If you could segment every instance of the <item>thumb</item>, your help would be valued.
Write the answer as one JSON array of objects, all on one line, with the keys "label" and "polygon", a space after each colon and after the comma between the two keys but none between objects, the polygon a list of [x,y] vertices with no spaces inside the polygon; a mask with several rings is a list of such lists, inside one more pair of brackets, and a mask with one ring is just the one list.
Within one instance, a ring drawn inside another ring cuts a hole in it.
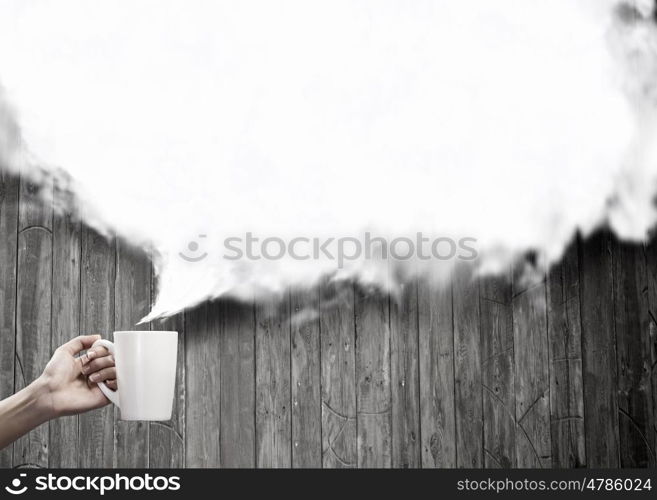
[{"label": "thumb", "polygon": [[61,346],[60,349],[64,350],[73,356],[83,350],[90,348],[93,344],[95,342],[101,338],[101,335],[96,334],[92,335],[79,336],[69,341]]}]

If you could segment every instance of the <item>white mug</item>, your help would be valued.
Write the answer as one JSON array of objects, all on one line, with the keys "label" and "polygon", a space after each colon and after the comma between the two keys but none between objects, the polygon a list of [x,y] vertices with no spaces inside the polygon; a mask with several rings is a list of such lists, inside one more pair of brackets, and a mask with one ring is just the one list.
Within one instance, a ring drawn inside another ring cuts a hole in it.
[{"label": "white mug", "polygon": [[121,420],[145,420],[158,421],[171,420],[176,373],[178,332],[172,331],[118,331],[114,334],[114,343],[104,339],[97,340],[92,347],[103,346],[114,356],[117,373],[117,391],[111,391],[104,382],[98,382],[98,386],[107,398],[120,408]]}]

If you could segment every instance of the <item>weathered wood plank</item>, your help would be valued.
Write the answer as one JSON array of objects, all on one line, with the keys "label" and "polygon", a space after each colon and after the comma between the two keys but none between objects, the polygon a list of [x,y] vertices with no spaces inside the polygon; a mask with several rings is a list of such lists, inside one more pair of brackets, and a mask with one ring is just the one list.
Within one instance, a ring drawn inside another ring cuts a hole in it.
[{"label": "weathered wood plank", "polygon": [[613,272],[616,342],[618,366],[618,395],[620,462],[620,467],[640,467],[655,466],[654,433],[655,433],[650,372],[651,361],[650,356],[648,290],[646,260],[643,247],[635,244],[620,243],[614,239],[613,246]]},{"label": "weathered wood plank", "polygon": [[372,468],[391,468],[392,449],[391,420],[390,353],[389,302],[388,295],[380,292],[373,292],[357,288],[355,292],[356,369],[358,466]]},{"label": "weathered wood plank", "polygon": [[[17,319],[16,330],[15,392],[21,390],[39,376],[50,358],[51,328],[52,262],[52,183],[47,182],[42,187],[21,179],[20,186],[16,315]],[[48,465],[49,425],[42,425],[15,441],[13,463],[14,467],[44,467]]]},{"label": "weathered wood plank", "polygon": [[419,398],[419,366],[418,362],[419,352],[418,311],[418,281],[414,279],[400,285],[399,297],[392,297],[390,304],[391,364],[392,422],[392,466],[396,468],[416,468],[421,467],[420,403]]},{"label": "weathered wood plank", "polygon": [[[648,361],[647,371],[651,389],[651,402],[653,422],[657,421],[657,238],[653,237],[646,247],[646,260],[647,270],[646,275],[647,281],[649,325],[646,350],[646,357]],[[653,436],[652,447],[657,453],[657,429],[653,424]]]},{"label": "weathered wood plank", "polygon": [[320,289],[321,372],[321,391],[322,459],[323,467],[328,468],[357,467],[357,457],[355,351],[354,298],[352,283],[322,283]]},{"label": "weathered wood plank", "polygon": [[[186,364],[185,347],[186,330],[183,312],[169,318],[151,323],[152,329],[178,331],[178,346],[176,376],[176,380],[172,418],[169,422],[150,422],[149,437],[149,468],[180,468],[185,467],[185,436],[186,432],[185,419],[186,390],[185,381]],[[152,291],[156,287],[152,286]]]},{"label": "weathered wood plank", "polygon": [[420,390],[422,467],[450,468],[456,467],[456,433],[454,387],[454,345],[451,283],[441,284],[429,279],[418,282],[419,363],[420,367]]},{"label": "weathered wood plank", "polygon": [[[151,291],[151,266],[149,256],[144,252],[131,246],[123,240],[118,240],[116,244],[115,316],[115,330],[149,330],[149,324],[136,325],[150,311]],[[136,422],[119,420],[120,409],[115,408],[115,428],[114,463],[116,467],[125,468],[143,468],[148,466],[149,448],[149,423],[140,421]]]},{"label": "weathered wood plank", "polygon": [[552,459],[552,466],[559,468],[571,468],[586,466],[581,338],[580,292],[579,281],[578,245],[576,240],[565,252],[560,262],[553,264],[548,273],[547,286],[547,301],[550,377],[550,396]]},{"label": "weathered wood plank", "polygon": [[[14,394],[14,373],[16,323],[16,288],[19,192],[19,177],[9,174],[0,167],[0,400]],[[11,468],[13,461],[13,446],[9,445],[0,451],[0,468]]]},{"label": "weathered wood plank", "polygon": [[292,467],[318,468],[322,466],[321,420],[320,369],[319,296],[319,290],[315,288],[310,290],[292,290],[290,294],[291,322],[291,364],[292,374],[291,378],[292,402]]},{"label": "weathered wood plank", "polygon": [[501,275],[481,278],[480,285],[482,375],[484,434],[484,465],[488,468],[511,468],[516,466],[516,451],[514,343],[514,341],[510,270]]},{"label": "weathered wood plank", "polygon": [[[115,244],[89,228],[83,228],[82,233],[81,262],[81,293],[80,330],[82,334],[100,334],[105,338],[111,338],[111,334],[114,330],[114,294],[115,272]],[[84,468],[105,467],[113,467],[114,421],[114,409],[112,405],[79,416],[79,466]]]},{"label": "weathered wood plank", "polygon": [[547,325],[546,287],[544,274],[533,271],[527,271],[538,275],[528,276],[525,269],[518,269],[513,279],[513,313],[515,364],[516,408],[516,450],[518,467],[549,468],[551,464],[550,404],[550,388]]},{"label": "weathered wood plank", "polygon": [[610,238],[607,233],[599,232],[582,243],[580,255],[580,302],[582,322],[582,344],[584,388],[584,408],[587,467],[619,467],[618,407],[617,388],[617,372],[613,304],[612,265]]},{"label": "weathered wood plank", "polygon": [[481,361],[479,289],[477,281],[472,277],[472,268],[464,265],[458,265],[454,275],[453,288],[454,349],[455,361],[455,391],[457,467],[478,468],[484,465],[483,455],[482,386]]},{"label": "weathered wood plank", "polygon": [[289,294],[285,293],[282,298],[259,302],[256,306],[256,464],[259,467],[291,467],[291,454],[291,415],[290,303]]},{"label": "weathered wood plank", "polygon": [[221,412],[221,467],[255,467],[255,314],[253,302],[241,303],[223,300],[220,304],[220,324]]},{"label": "weathered wood plank", "polygon": [[[55,215],[53,227],[53,236],[52,331],[51,351],[80,334],[80,270],[81,232],[80,221],[70,214]],[[50,421],[50,442],[49,467],[74,468],[78,466],[78,415],[57,418]]]},{"label": "weathered wood plank", "polygon": [[220,309],[217,302],[207,302],[185,313],[185,357],[187,382],[186,387],[186,404],[185,435],[186,439],[185,462],[187,467],[221,467],[221,439],[219,422],[221,417],[220,351]]}]

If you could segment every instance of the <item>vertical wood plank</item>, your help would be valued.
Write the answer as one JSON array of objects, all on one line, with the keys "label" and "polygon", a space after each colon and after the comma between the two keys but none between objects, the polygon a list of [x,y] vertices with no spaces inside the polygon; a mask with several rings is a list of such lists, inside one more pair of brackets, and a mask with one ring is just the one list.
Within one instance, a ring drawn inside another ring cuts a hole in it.
[{"label": "vertical wood plank", "polygon": [[479,285],[473,278],[471,266],[459,265],[455,272],[453,284],[454,353],[455,357],[455,393],[457,467],[478,468],[483,466],[482,378],[481,371]]},{"label": "vertical wood plank", "polygon": [[566,251],[560,262],[553,264],[548,273],[547,288],[547,303],[550,371],[550,395],[552,458],[552,466],[559,468],[571,468],[586,466],[581,338],[581,321],[578,253],[578,244],[576,240]]},{"label": "vertical wood plank", "polygon": [[355,292],[356,369],[357,391],[357,422],[358,466],[370,468],[391,468],[392,449],[391,422],[390,355],[389,303],[388,294],[372,292],[357,288]]},{"label": "vertical wood plank", "polygon": [[[80,334],[80,261],[81,243],[80,222],[71,213],[55,216],[53,228],[53,272],[52,295],[53,308],[52,313],[52,336],[51,351]],[[74,468],[78,466],[78,415],[57,418],[50,421],[50,444],[49,467]]]},{"label": "vertical wood plank", "polygon": [[618,395],[620,462],[620,467],[642,467],[655,466],[655,418],[653,412],[650,370],[651,364],[649,346],[649,315],[646,258],[642,245],[622,243],[613,240],[613,272],[616,342],[618,366]]},{"label": "vertical wood plank", "polygon": [[149,468],[180,468],[185,467],[185,436],[186,432],[185,419],[186,390],[185,383],[186,364],[185,347],[186,329],[184,312],[152,324],[152,329],[178,332],[178,348],[177,357],[176,380],[172,418],[169,422],[150,422],[149,435]]},{"label": "vertical wood plank", "polygon": [[[114,294],[115,272],[115,244],[89,228],[83,228],[82,233],[81,264],[81,290],[80,329],[82,334],[100,334],[105,338],[110,338],[114,328]],[[79,466],[85,468],[113,467],[114,419],[114,409],[111,404],[103,408],[80,415],[78,435],[79,449]]]},{"label": "vertical wood plank", "polygon": [[[151,265],[148,255],[144,252],[131,246],[123,240],[117,240],[116,245],[115,315],[115,330],[149,330],[149,324],[136,325],[140,319],[147,315],[150,309],[151,291]],[[148,440],[149,436],[149,422],[136,422],[119,420],[120,409],[115,408],[115,424],[114,466],[122,468],[144,468],[148,466],[149,448]]]},{"label": "vertical wood plank", "polygon": [[187,467],[221,467],[221,439],[219,422],[221,417],[220,351],[220,309],[216,302],[207,302],[185,313],[185,334],[186,392],[186,436],[185,462]]},{"label": "vertical wood plank", "polygon": [[[646,247],[646,260],[647,270],[646,274],[647,282],[649,323],[649,329],[645,347],[648,364],[647,370],[651,388],[651,402],[653,422],[657,421],[657,238],[653,237]],[[657,453],[657,428],[653,427],[653,436],[652,447]]]},{"label": "vertical wood plank", "polygon": [[[19,193],[19,178],[9,174],[0,167],[0,400],[13,395],[14,387],[14,373],[16,324],[16,289]],[[13,446],[9,445],[0,451],[0,468],[10,468],[13,463]]]},{"label": "vertical wood plank", "polygon": [[322,459],[323,467],[328,468],[356,467],[357,463],[356,396],[355,361],[355,334],[353,285],[349,283],[321,283],[320,294],[321,370],[322,370],[321,391]]},{"label": "vertical wood plank", "polygon": [[392,466],[396,468],[417,468],[421,466],[420,404],[419,399],[419,349],[417,280],[413,279],[401,285],[398,297],[392,297],[390,304],[391,364],[392,424]]},{"label": "vertical wood plank", "polygon": [[550,404],[550,384],[548,350],[546,290],[545,275],[528,277],[520,268],[513,281],[513,316],[515,363],[516,407],[516,450],[518,467],[549,468],[551,464]]},{"label": "vertical wood plank", "polygon": [[280,298],[256,303],[256,435],[257,467],[291,467],[291,393],[290,306],[289,293]]},{"label": "vertical wood plank", "polygon": [[418,282],[418,308],[421,418],[422,467],[451,468],[456,467],[456,431],[454,391],[454,344],[451,283],[441,284],[429,279]]},{"label": "vertical wood plank", "polygon": [[480,283],[482,373],[484,434],[484,463],[486,468],[511,468],[516,466],[515,403],[514,343],[511,286],[510,271],[498,276],[481,278]]},{"label": "vertical wood plank", "polygon": [[[47,182],[42,187],[22,179],[20,183],[19,225],[18,243],[16,352],[15,371],[15,392],[21,390],[38,377],[50,358],[51,330],[52,266],[52,183]],[[48,466],[49,425],[42,425],[15,441],[14,446],[14,466],[43,467]]]},{"label": "vertical wood plank", "polygon": [[221,392],[221,467],[255,467],[255,323],[253,302],[241,303],[223,300],[220,304],[220,343]]},{"label": "vertical wood plank", "polygon": [[612,260],[609,234],[600,231],[582,243],[580,255],[580,300],[582,323],[582,344],[584,387],[584,407],[587,467],[618,468],[619,462],[617,375],[613,304]]},{"label": "vertical wood plank", "polygon": [[318,311],[319,305],[319,289],[303,290],[292,290],[290,294],[291,323],[292,415],[292,467],[318,468],[322,466],[321,420],[320,372],[320,340]]}]

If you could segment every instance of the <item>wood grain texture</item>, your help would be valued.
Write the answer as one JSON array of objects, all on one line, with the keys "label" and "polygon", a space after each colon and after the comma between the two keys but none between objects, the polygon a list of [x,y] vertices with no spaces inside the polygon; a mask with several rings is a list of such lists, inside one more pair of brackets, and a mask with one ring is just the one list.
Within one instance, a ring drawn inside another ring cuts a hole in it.
[{"label": "wood grain texture", "polygon": [[554,264],[548,273],[547,284],[547,301],[550,377],[550,402],[552,453],[552,467],[571,468],[586,466],[581,338],[581,324],[578,248],[577,240],[566,251],[561,261]]},{"label": "wood grain texture", "polygon": [[580,291],[582,326],[583,379],[584,393],[584,408],[587,467],[617,467],[619,463],[618,399],[616,394],[617,382],[617,369],[613,295],[611,240],[609,234],[601,232],[594,235],[582,243],[579,262],[580,272]]},{"label": "wood grain texture", "polygon": [[551,466],[550,402],[550,383],[548,349],[546,290],[545,276],[540,272],[521,268],[514,274],[513,289],[513,321],[514,331],[516,414],[516,450],[518,467],[546,468]]},{"label": "wood grain texture", "polygon": [[[653,423],[657,418],[657,238],[653,238],[646,246],[646,272],[648,303],[648,313],[650,318],[645,356],[648,362],[647,372],[651,387],[651,402],[653,418]],[[657,425],[653,425],[653,436],[652,447],[657,453]]]},{"label": "wood grain texture", "polygon": [[291,325],[291,388],[292,410],[292,467],[321,468],[322,462],[321,407],[320,380],[321,376],[320,355],[319,293],[317,289],[309,290],[302,289],[290,291]]},{"label": "wood grain texture", "polygon": [[[19,178],[8,174],[0,167],[0,400],[10,396],[14,391],[14,374],[16,323],[16,293],[19,197]],[[13,463],[13,445],[0,449],[0,468],[6,468],[11,467]]]},{"label": "wood grain texture", "polygon": [[454,386],[454,345],[451,283],[435,285],[433,277],[418,282],[418,308],[420,388],[421,440],[422,467],[451,468],[456,467],[456,432]]},{"label": "wood grain texture", "polygon": [[220,335],[221,325],[220,309],[216,302],[207,302],[185,313],[185,327],[186,403],[185,434],[186,441],[185,462],[187,467],[221,467],[221,435],[219,422],[221,418],[220,347],[221,339]]},{"label": "wood grain texture", "polygon": [[398,296],[392,296],[390,303],[391,372],[392,414],[392,468],[421,468],[421,443],[420,420],[419,374],[418,289],[417,280],[409,281],[401,285]]},{"label": "wood grain texture", "polygon": [[[80,333],[80,308],[81,304],[80,275],[81,231],[80,222],[69,213],[54,217],[53,230],[52,324],[51,352]],[[49,467],[74,468],[78,466],[78,456],[76,452],[79,448],[78,423],[78,416],[74,415],[51,420],[49,424],[50,451],[49,456]]]},{"label": "wood grain texture", "polygon": [[[545,277],[515,273],[512,286],[501,276],[472,279],[471,269],[460,270],[446,286],[435,286],[433,277],[408,282],[399,298],[355,287],[352,283],[324,281],[315,289],[285,293],[283,299],[257,303],[229,301],[210,302],[166,320],[154,322],[149,328],[175,330],[180,334],[173,420],[139,425],[114,420],[114,407],[49,422],[0,452],[0,467],[22,466],[87,467],[137,466],[160,467],[417,467],[551,467],[655,467],[657,379],[657,244],[622,244],[603,231],[586,240],[573,243]],[[0,397],[5,397],[40,374],[53,349],[78,333],[110,335],[116,329],[130,329],[149,308],[156,284],[147,255],[99,235],[67,215],[56,216],[37,188],[0,172]]]},{"label": "wood grain texture", "polygon": [[484,465],[488,468],[510,468],[516,466],[515,382],[513,313],[511,297],[510,271],[499,276],[483,278],[480,283],[481,344],[482,358],[481,364],[482,374],[484,437]]},{"label": "wood grain texture", "polygon": [[[17,279],[16,328],[15,391],[21,390],[37,378],[50,358],[52,286],[52,224],[53,220],[52,203],[52,183],[47,183],[41,187],[21,179],[20,188]],[[14,467],[43,467],[48,466],[49,425],[42,425],[15,441],[13,463]]]},{"label": "wood grain texture", "polygon": [[472,274],[472,267],[463,265],[456,269],[453,280],[453,296],[455,396],[456,440],[457,467],[476,468],[483,467],[483,426],[480,328],[479,287]]},{"label": "wood grain texture", "polygon": [[[149,324],[136,324],[150,311],[151,293],[151,267],[150,260],[144,252],[134,248],[124,241],[118,240],[116,244],[115,314],[115,330],[149,330]],[[115,407],[115,429],[114,460],[115,466],[122,468],[142,468],[148,466],[149,448],[149,422],[135,421],[124,421],[119,419],[120,410]]]},{"label": "wood grain texture", "polygon": [[613,272],[616,343],[618,370],[618,396],[620,463],[621,467],[638,467],[655,466],[655,417],[653,413],[652,392],[650,372],[649,329],[650,316],[649,312],[646,258],[643,246],[613,242]]},{"label": "wood grain texture", "polygon": [[390,359],[389,299],[387,295],[377,292],[356,288],[355,293],[356,370],[358,466],[372,468],[390,468],[392,463],[391,394]]},{"label": "wood grain texture", "polygon": [[220,328],[221,417],[221,467],[255,467],[255,314],[253,302],[242,303],[227,300],[219,302]]},{"label": "wood grain texture", "polygon": [[186,366],[185,346],[186,332],[185,317],[184,313],[180,313],[161,321],[156,321],[151,324],[151,330],[178,331],[178,344],[176,377],[172,418],[169,422],[150,422],[149,435],[149,468],[180,468],[185,467],[185,458],[186,428],[185,424],[186,392],[185,382]]},{"label": "wood grain texture", "polygon": [[256,466],[261,467],[290,467],[292,458],[291,401],[290,302],[289,294],[286,293],[280,300],[267,301],[256,304],[256,448]]},{"label": "wood grain texture", "polygon": [[321,345],[321,399],[322,463],[324,468],[351,468],[357,466],[356,390],[355,361],[354,289],[352,283],[337,283],[325,282],[320,285],[320,323]]},{"label": "wood grain texture", "polygon": [[[84,334],[100,334],[105,338],[110,338],[114,328],[114,321],[116,254],[114,242],[108,242],[105,238],[89,228],[83,228],[81,235],[82,240],[81,255],[81,288],[80,331]],[[89,468],[100,467],[112,467],[114,463],[114,407],[110,405],[101,409],[79,415],[79,467]]]}]

